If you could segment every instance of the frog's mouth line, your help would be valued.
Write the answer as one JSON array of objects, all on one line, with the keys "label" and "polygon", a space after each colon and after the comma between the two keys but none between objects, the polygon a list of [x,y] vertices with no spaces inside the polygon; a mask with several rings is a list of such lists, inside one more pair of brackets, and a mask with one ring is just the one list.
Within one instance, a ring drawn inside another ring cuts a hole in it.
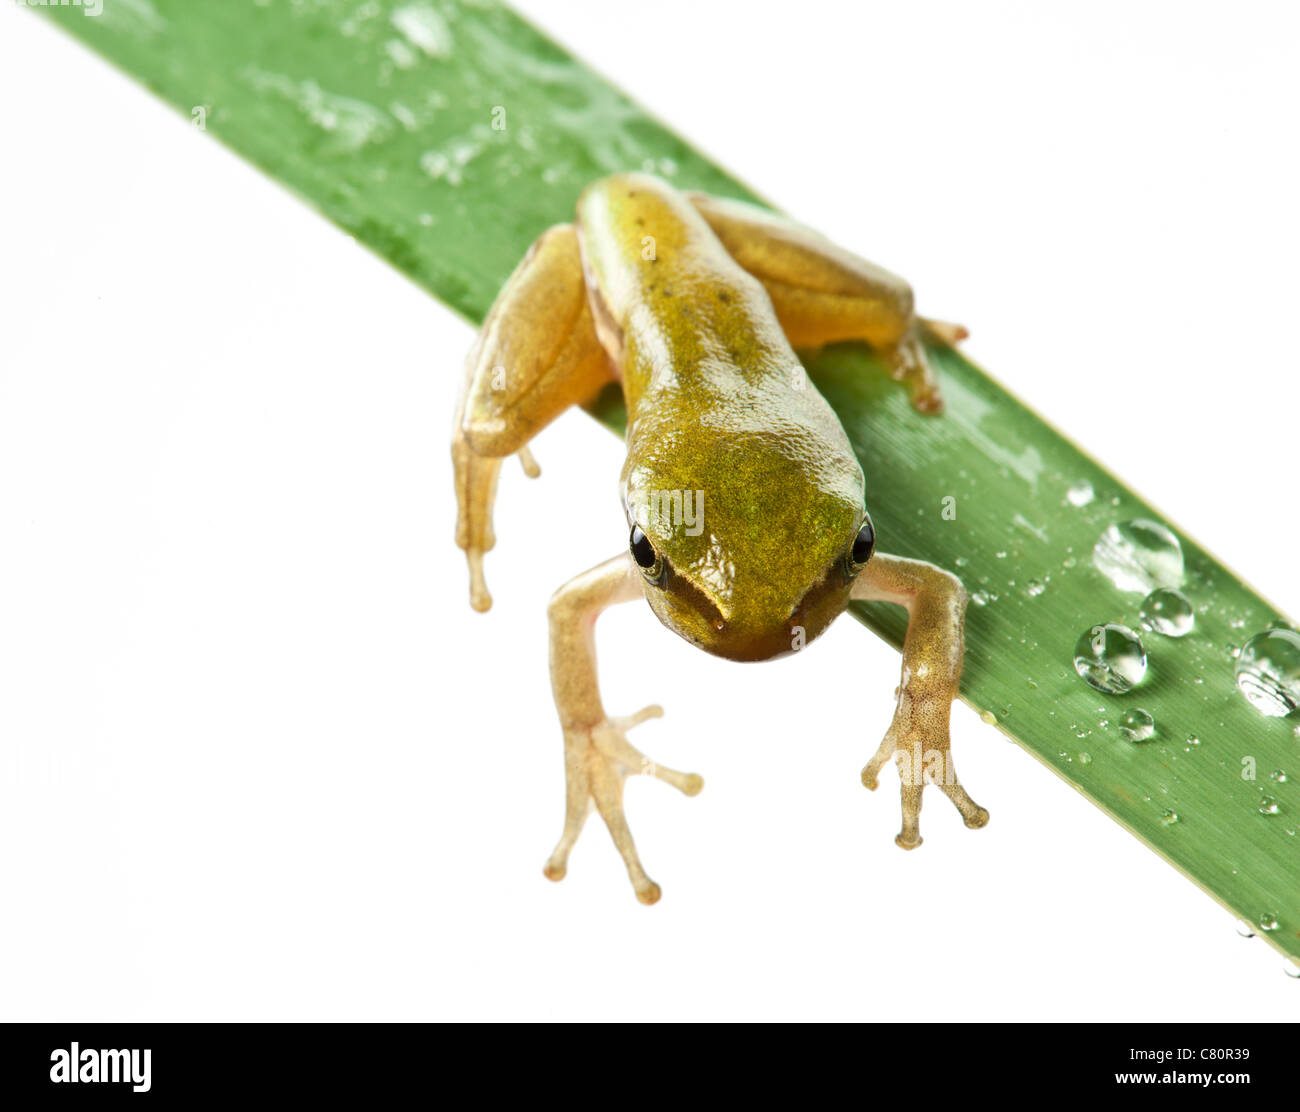
[{"label": "frog's mouth line", "polygon": [[[663,624],[693,645],[715,656],[738,662],[758,662],[774,659],[797,651],[817,638],[846,607],[851,584],[838,582],[833,568],[808,588],[784,623],[770,629],[742,630],[729,623],[721,609],[706,593],[684,576],[668,570],[663,585],[646,590],[648,601]],[[836,595],[843,595],[842,603],[836,607],[833,600]],[[795,630],[803,631],[796,647]],[[663,594],[658,600],[652,592]]]},{"label": "frog's mouth line", "polygon": [[674,596],[688,611],[700,615],[715,630],[720,632],[726,628],[726,619],[721,609],[711,597],[686,577],[679,574],[665,557],[665,579],[657,589]]}]

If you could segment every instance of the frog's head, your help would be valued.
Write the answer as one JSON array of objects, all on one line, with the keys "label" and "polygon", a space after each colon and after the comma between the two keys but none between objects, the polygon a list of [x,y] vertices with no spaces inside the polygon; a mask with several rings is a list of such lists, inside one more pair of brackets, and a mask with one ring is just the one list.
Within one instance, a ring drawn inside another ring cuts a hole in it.
[{"label": "frog's head", "polygon": [[838,422],[810,428],[795,421],[774,421],[770,414],[745,426],[730,419],[722,429],[700,424],[629,431],[629,457],[623,473],[623,490],[629,523],[631,555],[645,579],[648,602],[662,622],[685,639],[715,655],[741,661],[764,660],[795,651],[820,634],[847,606],[853,579],[870,556],[875,536],[863,502],[863,475]]}]

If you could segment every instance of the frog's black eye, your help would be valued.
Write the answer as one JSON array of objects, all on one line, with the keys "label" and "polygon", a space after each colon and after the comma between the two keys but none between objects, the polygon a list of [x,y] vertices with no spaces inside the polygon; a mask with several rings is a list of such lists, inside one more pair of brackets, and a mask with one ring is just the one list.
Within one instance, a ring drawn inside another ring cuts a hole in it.
[{"label": "frog's black eye", "polygon": [[874,527],[868,517],[863,522],[848,553],[848,562],[850,571],[855,572],[868,562],[874,550],[875,542]]},{"label": "frog's black eye", "polygon": [[633,524],[629,540],[630,548],[633,557],[640,568],[646,571],[651,571],[658,561],[658,557],[651,542],[638,525]]}]

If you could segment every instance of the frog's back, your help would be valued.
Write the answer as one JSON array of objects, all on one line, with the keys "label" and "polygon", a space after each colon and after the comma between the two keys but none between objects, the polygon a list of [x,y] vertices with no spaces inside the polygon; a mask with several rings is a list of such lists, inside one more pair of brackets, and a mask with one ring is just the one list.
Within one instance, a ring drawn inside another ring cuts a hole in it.
[{"label": "frog's back", "polygon": [[588,294],[600,336],[622,382],[629,418],[629,439],[636,428],[658,440],[690,428],[697,438],[705,426],[721,431],[779,431],[794,426],[851,454],[836,415],[805,376],[762,284],[735,261],[687,197],[659,178],[631,172],[608,177],[590,185],[579,200],[577,222]]},{"label": "frog's back", "polygon": [[672,400],[706,402],[708,394],[746,392],[779,386],[770,379],[788,381],[798,365],[761,283],[738,265],[686,197],[661,180],[641,173],[604,178],[587,189],[579,202],[578,221],[588,288],[604,342],[619,369],[630,411],[650,403],[660,406]]}]

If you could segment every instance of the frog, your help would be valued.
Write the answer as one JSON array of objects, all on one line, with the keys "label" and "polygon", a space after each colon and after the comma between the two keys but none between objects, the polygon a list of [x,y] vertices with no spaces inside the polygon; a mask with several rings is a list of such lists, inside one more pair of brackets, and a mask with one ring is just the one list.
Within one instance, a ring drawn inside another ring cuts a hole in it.
[{"label": "frog", "polygon": [[834,410],[811,381],[796,353],[850,340],[869,346],[921,413],[942,421],[943,398],[927,346],[953,346],[968,335],[964,327],[917,316],[909,283],[783,215],[746,201],[681,189],[651,173],[631,172],[605,176],[580,192],[573,221],[548,228],[537,238],[498,294],[468,355],[453,424],[452,457],[457,504],[456,542],[467,558],[472,609],[490,609],[483,559],[496,543],[491,511],[502,461],[516,454],[529,476],[539,473],[529,442],[564,411],[591,405],[605,390],[621,391],[627,415],[620,493],[628,539],[621,551],[560,586],[548,603],[550,681],[563,739],[566,810],[561,835],[543,870],[559,882],[591,810],[598,811],[622,859],[637,899],[653,905],[662,892],[643,867],[624,811],[623,789],[629,775],[649,775],[691,797],[702,791],[703,779],[649,760],[627,737],[633,728],[664,713],[656,703],[624,717],[606,713],[597,681],[596,621],[611,606],[643,599],[664,626],[707,653],[739,662],[765,661],[806,649],[852,601],[882,601],[903,607],[908,617],[893,719],[860,779],[871,790],[892,756],[900,774],[902,822],[896,845],[917,848],[923,789],[933,783],[953,802],[967,828],[984,827],[990,815],[961,786],[951,757],[950,714],[962,673],[967,592],[958,576],[927,561],[879,552],[862,467]]}]

